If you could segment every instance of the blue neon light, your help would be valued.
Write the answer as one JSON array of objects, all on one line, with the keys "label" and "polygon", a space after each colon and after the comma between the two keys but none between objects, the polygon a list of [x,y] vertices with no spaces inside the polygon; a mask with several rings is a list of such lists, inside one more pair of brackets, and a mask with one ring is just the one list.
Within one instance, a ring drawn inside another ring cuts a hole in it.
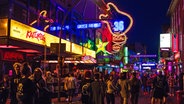
[{"label": "blue neon light", "polygon": [[86,29],[88,26],[88,24],[79,24],[78,26],[77,24],[77,29]]},{"label": "blue neon light", "polygon": [[[57,31],[61,30],[61,26],[51,26],[50,29],[50,31]],[[64,26],[63,26],[62,30],[69,30],[70,28],[70,26],[68,25]]]},{"label": "blue neon light", "polygon": [[88,24],[79,24],[77,25],[77,29],[81,29],[94,28],[100,28],[102,24],[100,23],[90,23]]},{"label": "blue neon light", "polygon": [[124,21],[115,21],[114,24],[114,28],[113,26],[114,31],[123,31],[124,29]]}]

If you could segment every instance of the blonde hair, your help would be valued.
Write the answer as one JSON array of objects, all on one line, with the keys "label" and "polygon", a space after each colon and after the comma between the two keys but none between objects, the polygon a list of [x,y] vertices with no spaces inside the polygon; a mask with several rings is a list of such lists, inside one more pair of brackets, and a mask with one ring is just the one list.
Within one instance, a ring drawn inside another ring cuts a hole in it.
[{"label": "blonde hair", "polygon": [[17,66],[22,66],[20,65],[22,64],[17,62],[13,64],[13,68],[15,68]]}]

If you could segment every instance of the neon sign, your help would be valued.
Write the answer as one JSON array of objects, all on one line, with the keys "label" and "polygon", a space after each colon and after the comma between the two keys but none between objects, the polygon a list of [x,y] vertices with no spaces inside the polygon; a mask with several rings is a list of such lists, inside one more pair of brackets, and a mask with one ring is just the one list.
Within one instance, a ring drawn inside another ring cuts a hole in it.
[{"label": "neon sign", "polygon": [[[39,15],[38,19],[40,19],[42,17],[43,18],[45,23],[51,23],[55,22],[51,19],[47,17],[47,11],[46,10],[42,10],[39,14]],[[30,23],[31,26],[37,23],[38,21],[39,20],[34,20],[34,21]],[[44,31],[46,31],[48,29],[49,25],[47,25],[44,27]]]},{"label": "neon sign", "polygon": [[5,52],[3,56],[3,60],[24,60],[24,58],[22,54],[15,52]]},{"label": "neon sign", "polygon": [[124,21],[115,21],[114,24],[113,30],[116,31],[123,31],[124,29]]},{"label": "neon sign", "polygon": [[79,24],[77,25],[77,29],[81,29],[94,28],[100,28],[102,24],[100,23],[90,23],[88,24]]},{"label": "neon sign", "polygon": [[45,35],[43,33],[35,31],[36,32],[28,31],[27,30],[26,38],[36,38],[38,41],[41,40],[45,42]]},{"label": "neon sign", "polygon": [[[112,47],[113,52],[111,53],[116,53],[120,51],[121,47],[125,44],[127,40],[126,33],[129,31],[133,24],[133,20],[131,16],[128,14],[119,10],[116,5],[112,4],[114,3],[109,2],[106,6],[106,10],[105,14],[101,14],[99,15],[99,19],[101,19],[103,23],[105,23],[110,32],[112,36],[112,40],[111,40],[113,44]],[[113,18],[118,19],[121,21],[109,21],[113,19]],[[112,14],[118,14],[118,17],[117,17]],[[124,18],[118,18],[122,16]],[[130,22],[127,22],[128,21]]]}]

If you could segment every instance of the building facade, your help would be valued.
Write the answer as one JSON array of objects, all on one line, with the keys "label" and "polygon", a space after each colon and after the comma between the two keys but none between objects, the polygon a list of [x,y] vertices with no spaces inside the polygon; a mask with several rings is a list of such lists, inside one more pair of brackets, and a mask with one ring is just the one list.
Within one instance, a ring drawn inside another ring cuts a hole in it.
[{"label": "building facade", "polygon": [[[61,43],[64,43],[66,47],[64,50],[64,55],[69,56],[74,56],[72,57],[83,55],[90,56],[93,58],[97,57],[95,55],[94,47],[90,48],[86,44],[88,40],[95,41],[94,35],[95,33],[89,31],[93,30],[77,30],[76,27],[78,23],[84,23],[84,15],[77,9],[76,9],[78,5],[81,5],[81,3],[85,3],[85,0],[80,0],[76,1],[70,0],[1,0],[0,5],[1,5],[0,12],[0,53],[1,53],[0,58],[0,68],[3,73],[7,74],[9,70],[12,70],[12,63],[17,62],[29,61],[35,57],[41,55],[50,54],[51,43],[59,43],[59,39],[61,38]],[[79,62],[83,60],[69,60],[69,62],[73,61],[77,61]],[[95,5],[94,3],[90,5]]]},{"label": "building facade", "polygon": [[[168,15],[169,15],[171,19],[170,30],[171,33],[173,38],[171,39],[173,40],[177,38],[179,40],[177,41],[172,41],[172,49],[174,53],[174,64],[177,64],[178,67],[182,68],[183,71],[184,69],[184,62],[183,64],[184,60],[184,0],[172,0],[168,9]],[[178,47],[177,45],[178,43]],[[174,48],[176,49],[173,49]]]}]

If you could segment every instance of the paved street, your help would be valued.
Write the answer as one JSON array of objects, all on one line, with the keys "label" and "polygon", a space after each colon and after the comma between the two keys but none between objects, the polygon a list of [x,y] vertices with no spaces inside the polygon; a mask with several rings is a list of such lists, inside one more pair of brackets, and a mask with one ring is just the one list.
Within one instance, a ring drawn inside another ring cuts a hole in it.
[{"label": "paved street", "polygon": [[[145,95],[141,94],[139,98],[139,103],[137,104],[151,104],[150,100],[151,101],[150,95]],[[68,104],[70,103],[66,102],[64,97],[61,97],[61,103],[60,101],[59,103],[57,98],[52,99],[52,104],[62,104],[60,103],[64,104]],[[169,96],[167,99],[167,104],[176,104],[176,98],[175,100],[176,96],[172,97]],[[76,96],[74,99],[73,97],[73,102],[70,104],[81,104],[80,99],[80,95]],[[115,104],[120,104],[120,98],[117,96],[115,100]]]}]

